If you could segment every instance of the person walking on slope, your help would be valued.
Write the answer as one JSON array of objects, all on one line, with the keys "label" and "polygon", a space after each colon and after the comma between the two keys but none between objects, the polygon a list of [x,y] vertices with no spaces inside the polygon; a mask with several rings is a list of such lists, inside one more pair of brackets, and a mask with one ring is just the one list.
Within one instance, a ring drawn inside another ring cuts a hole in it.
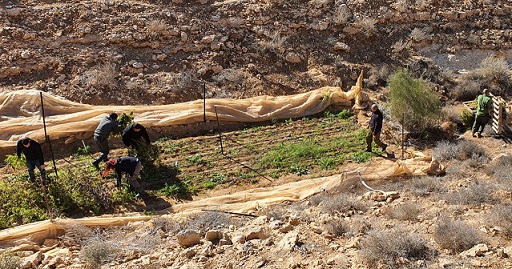
[{"label": "person walking on slope", "polygon": [[141,162],[138,158],[132,157],[126,156],[128,157],[122,157],[115,159],[111,159],[107,161],[104,171],[101,173],[104,178],[111,172],[109,171],[115,170],[117,179],[117,188],[121,187],[122,174],[126,173],[130,176],[128,181],[132,189],[138,194],[142,196],[146,196],[147,195],[142,187],[137,180],[137,178],[142,170],[142,166]]},{"label": "person walking on slope", "polygon": [[99,162],[108,160],[108,154],[110,150],[108,143],[109,136],[112,132],[116,133],[120,133],[120,126],[117,121],[118,115],[115,113],[111,113],[110,115],[102,119],[99,124],[95,130],[94,135],[94,140],[99,149],[101,154],[96,160],[91,163],[95,168],[99,170]]},{"label": "person walking on slope", "polygon": [[371,152],[372,150],[372,142],[375,141],[375,142],[378,146],[382,148],[382,151],[385,151],[387,147],[387,144],[384,144],[380,139],[381,129],[382,131],[383,116],[382,112],[379,110],[377,104],[373,104],[371,107],[372,113],[371,119],[369,123],[369,131],[367,134],[366,138],[367,146],[367,150],[365,151]]},{"label": "person walking on slope", "polygon": [[23,138],[17,142],[16,153],[18,158],[20,158],[22,153],[25,155],[27,168],[28,168],[29,178],[32,183],[36,183],[34,170],[36,166],[39,169],[43,183],[46,183],[46,173],[43,154],[42,149],[39,143],[29,138]]},{"label": "person walking on slope", "polygon": [[[122,134],[122,140],[124,144],[128,147],[132,147],[139,152],[145,144],[146,145],[150,145],[150,139],[146,130],[142,125],[138,123],[135,123],[130,125],[125,128]],[[141,139],[143,138],[144,140]]]},{"label": "person walking on slope", "polygon": [[476,112],[475,119],[472,129],[472,137],[476,137],[477,134],[480,139],[485,126],[488,122],[491,117],[492,109],[492,100],[488,88],[484,89],[482,94],[477,97],[477,108]]}]

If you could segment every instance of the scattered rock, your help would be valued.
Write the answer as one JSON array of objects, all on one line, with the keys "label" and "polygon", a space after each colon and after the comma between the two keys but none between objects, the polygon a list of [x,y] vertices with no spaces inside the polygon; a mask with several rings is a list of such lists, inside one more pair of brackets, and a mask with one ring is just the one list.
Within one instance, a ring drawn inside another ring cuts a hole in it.
[{"label": "scattered rock", "polygon": [[184,248],[186,248],[194,245],[199,244],[202,236],[200,232],[199,231],[191,230],[183,230],[185,231],[180,231],[177,235],[177,239],[180,246]]}]

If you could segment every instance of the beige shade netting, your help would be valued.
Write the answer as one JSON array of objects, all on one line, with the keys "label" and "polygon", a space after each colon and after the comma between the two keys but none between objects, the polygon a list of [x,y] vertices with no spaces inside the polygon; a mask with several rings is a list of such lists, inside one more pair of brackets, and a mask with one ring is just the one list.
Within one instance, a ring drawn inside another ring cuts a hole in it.
[{"label": "beige shade netting", "polygon": [[[157,106],[94,106],[72,102],[43,92],[47,130],[53,139],[66,139],[71,142],[78,139],[85,139],[91,137],[100,119],[111,112],[134,112],[137,121],[147,128],[155,126],[162,127],[199,122],[203,121],[203,99],[186,103]],[[276,97],[264,96],[241,100],[219,99],[206,99],[206,120],[216,120],[217,114],[220,121],[237,122],[256,122],[277,119],[285,119],[316,114],[325,110],[329,105],[338,104],[361,106],[362,74],[356,84],[346,93],[338,87],[325,87],[305,93],[288,96],[280,96]],[[189,214],[203,210],[218,210],[242,213],[286,201],[300,201],[316,193],[333,189],[344,181],[344,177],[340,175],[304,180],[277,186],[247,190],[228,195],[219,196],[175,205],[168,209],[162,210],[160,214]],[[43,122],[41,112],[40,91],[27,91],[0,93],[0,147],[14,147],[17,140],[27,136],[38,141],[44,141]],[[76,224],[98,227],[125,225],[131,222],[150,220],[151,216],[133,215],[118,217],[99,217],[76,219],[55,219],[51,221],[43,221],[0,231],[0,245],[42,244],[45,239],[56,238],[64,234],[68,226]],[[362,165],[356,169],[366,179],[373,179],[404,175],[416,175],[439,174],[443,168],[429,156],[418,155],[414,158],[401,161],[385,159],[378,162]]]}]

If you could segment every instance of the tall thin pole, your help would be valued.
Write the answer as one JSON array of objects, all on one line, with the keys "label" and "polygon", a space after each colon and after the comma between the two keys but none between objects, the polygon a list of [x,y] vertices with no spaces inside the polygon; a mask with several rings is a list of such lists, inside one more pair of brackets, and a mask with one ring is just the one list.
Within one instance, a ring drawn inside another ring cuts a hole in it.
[{"label": "tall thin pole", "polygon": [[222,139],[222,135],[221,133],[220,124],[217,112],[216,105],[215,108],[215,113],[217,122],[219,138],[220,142],[221,152],[223,156],[224,154]]},{"label": "tall thin pole", "polygon": [[402,115],[401,138],[401,158],[403,161],[404,157],[404,133],[405,113],[402,114]]},{"label": "tall thin pole", "polygon": [[43,124],[45,136],[45,140],[49,145],[51,155],[53,166],[56,176],[57,178],[58,176],[55,160],[54,156],[50,139],[48,135],[47,136],[47,132],[45,120],[44,106],[43,99],[43,95],[41,91],[40,93],[41,105]]},{"label": "tall thin pole", "polygon": [[[52,158],[54,169],[57,177],[57,173],[56,166],[51,145],[49,138],[47,134],[45,119],[44,108],[43,99],[43,95],[41,91],[40,93],[41,107],[42,112],[43,124],[45,136],[45,140],[49,143],[51,156]],[[43,193],[47,210],[48,217],[50,218],[50,221],[52,221],[52,217],[50,208],[48,200],[48,195],[43,181],[41,177],[40,182]]]},{"label": "tall thin pole", "polygon": [[203,85],[203,117],[205,123],[206,121],[206,88],[204,83]]}]

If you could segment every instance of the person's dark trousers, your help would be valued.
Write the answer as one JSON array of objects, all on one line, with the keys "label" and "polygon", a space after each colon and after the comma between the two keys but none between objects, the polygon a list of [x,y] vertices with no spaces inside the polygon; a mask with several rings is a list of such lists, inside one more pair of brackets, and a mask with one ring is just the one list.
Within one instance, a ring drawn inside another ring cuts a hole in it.
[{"label": "person's dark trousers", "polygon": [[367,151],[372,151],[372,143],[374,140],[376,144],[384,150],[386,149],[387,145],[383,143],[380,139],[380,132],[376,132],[374,135],[371,131],[368,131],[366,138],[367,147]]},{"label": "person's dark trousers", "polygon": [[96,167],[102,161],[107,161],[108,159],[109,147],[108,143],[108,139],[103,139],[96,136],[95,135],[94,140],[99,149],[101,153],[101,154],[93,163]]},{"label": "person's dark trousers", "polygon": [[39,161],[40,160],[26,160],[26,164],[28,169],[29,177],[29,178],[32,183],[36,183],[35,176],[35,168],[37,167],[39,170],[41,174],[41,177],[44,184],[46,181],[46,171],[43,169],[41,169],[41,165]]},{"label": "person's dark trousers", "polygon": [[484,129],[490,118],[488,115],[477,115],[476,114],[475,119],[472,129],[472,133],[474,134],[478,132],[481,135]]}]

